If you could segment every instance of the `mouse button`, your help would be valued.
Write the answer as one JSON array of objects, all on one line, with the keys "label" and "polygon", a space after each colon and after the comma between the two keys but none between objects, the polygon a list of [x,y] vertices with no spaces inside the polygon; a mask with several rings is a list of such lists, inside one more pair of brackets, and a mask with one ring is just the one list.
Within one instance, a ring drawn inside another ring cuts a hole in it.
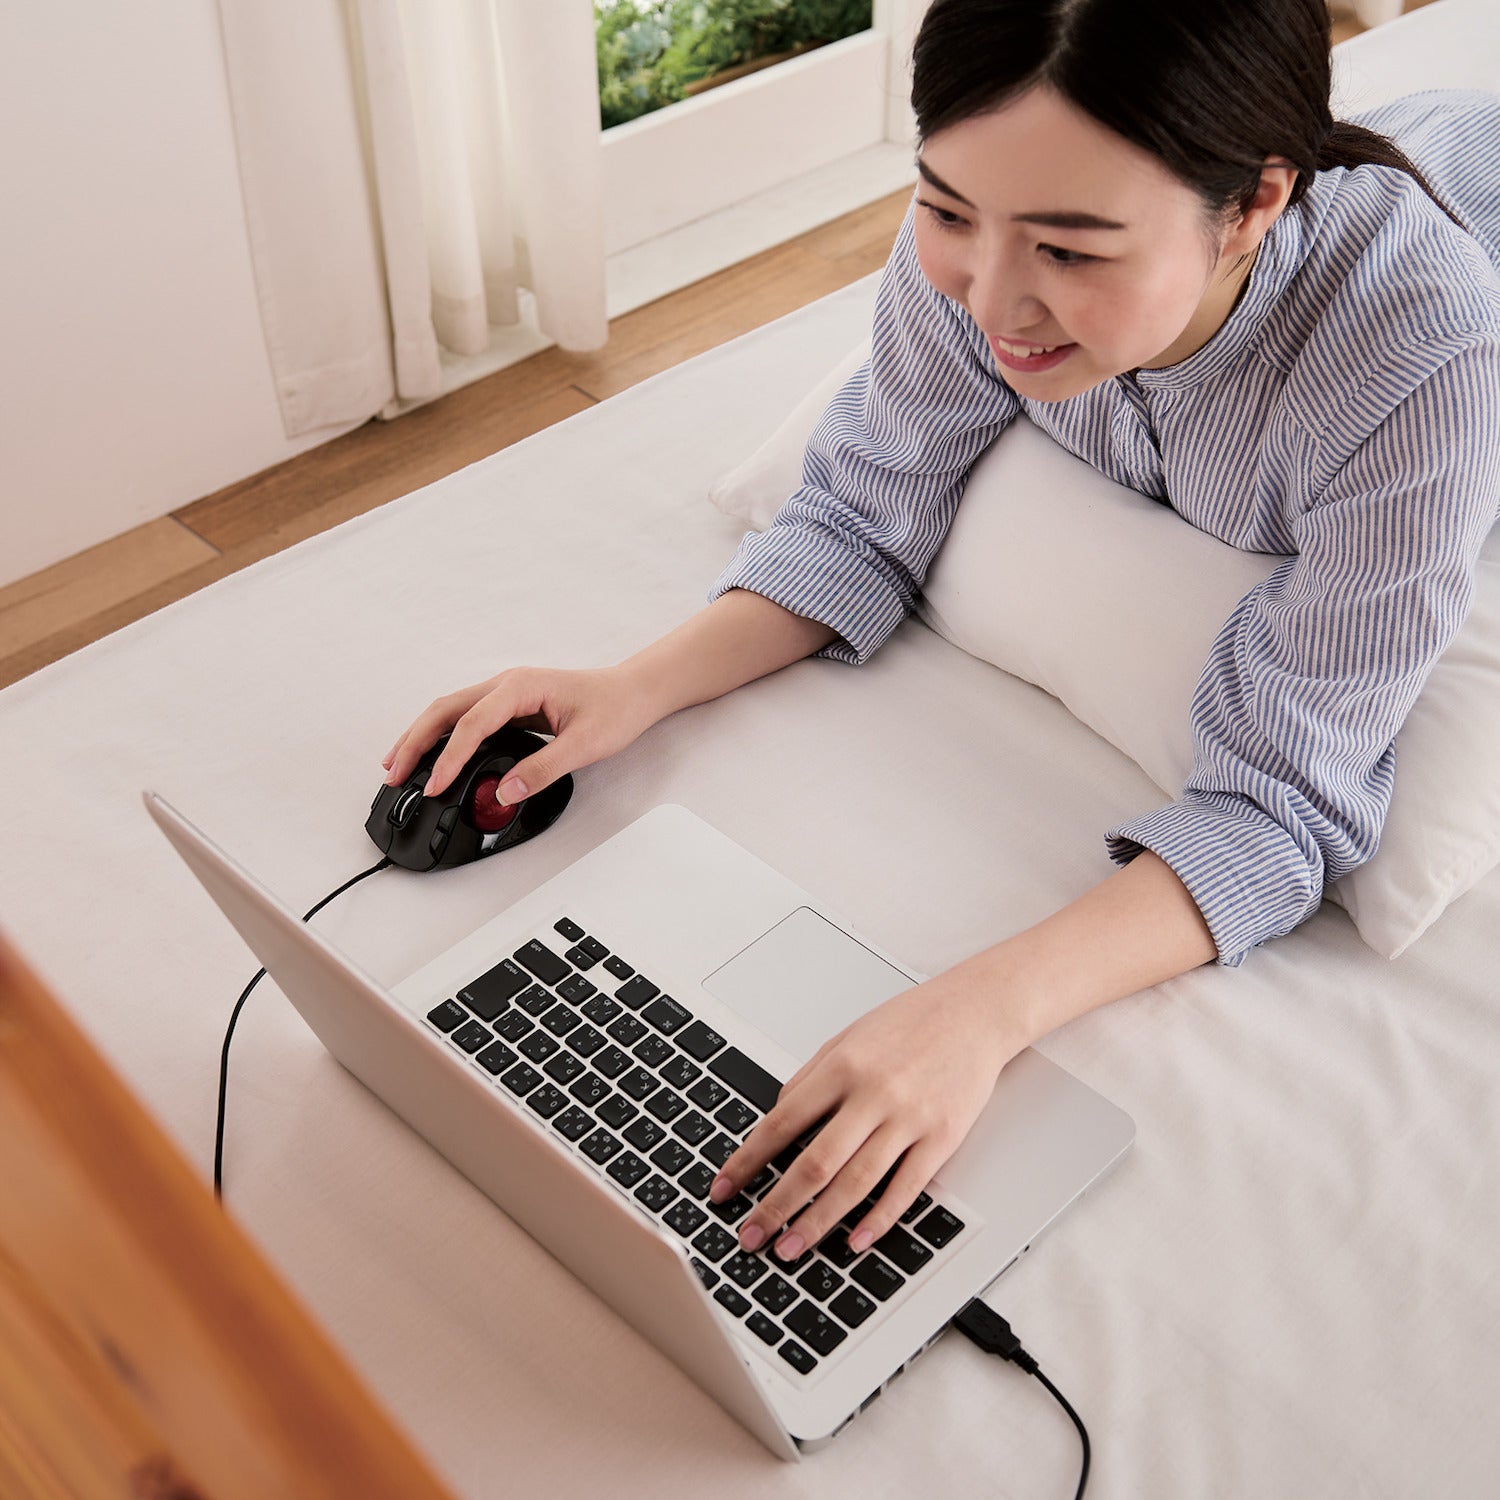
[{"label": "mouse button", "polygon": [[422,788],[412,783],[406,787],[396,798],[387,815],[387,819],[395,828],[405,828],[422,799]]},{"label": "mouse button", "polygon": [[459,809],[457,805],[451,805],[442,812],[438,819],[437,830],[445,835],[451,832],[459,816]]}]

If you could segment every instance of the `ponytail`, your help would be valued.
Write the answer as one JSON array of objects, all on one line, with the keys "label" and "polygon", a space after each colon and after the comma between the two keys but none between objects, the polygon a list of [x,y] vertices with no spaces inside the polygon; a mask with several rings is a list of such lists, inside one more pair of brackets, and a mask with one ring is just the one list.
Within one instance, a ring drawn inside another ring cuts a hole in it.
[{"label": "ponytail", "polygon": [[1325,170],[1337,167],[1352,168],[1369,164],[1395,168],[1411,176],[1454,223],[1468,232],[1469,228],[1438,195],[1421,171],[1395,143],[1384,135],[1351,122],[1335,121],[1331,125],[1317,155],[1316,170]]}]

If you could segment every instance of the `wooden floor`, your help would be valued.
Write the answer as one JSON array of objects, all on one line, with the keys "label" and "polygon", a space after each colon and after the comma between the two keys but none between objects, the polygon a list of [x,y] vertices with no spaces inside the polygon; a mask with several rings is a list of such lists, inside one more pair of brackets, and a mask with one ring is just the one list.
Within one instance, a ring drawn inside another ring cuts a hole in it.
[{"label": "wooden floor", "polygon": [[[910,194],[905,190],[612,321],[607,347],[589,355],[549,349],[388,423],[373,420],[353,432],[0,589],[0,688],[76,649],[265,556],[436,480],[688,358],[805,305],[883,266]],[[1362,29],[1350,18],[1335,23],[1335,41]]]}]

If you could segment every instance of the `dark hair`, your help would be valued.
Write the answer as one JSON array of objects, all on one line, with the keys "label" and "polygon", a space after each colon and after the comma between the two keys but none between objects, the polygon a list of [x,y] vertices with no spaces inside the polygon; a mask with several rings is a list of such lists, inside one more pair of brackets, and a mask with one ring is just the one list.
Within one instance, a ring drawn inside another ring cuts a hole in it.
[{"label": "dark hair", "polygon": [[1317,170],[1377,163],[1410,174],[1457,225],[1467,228],[1438,196],[1416,165],[1385,135],[1330,116],[1330,22],[1326,0],[933,0],[914,42],[912,99],[920,141],[966,119],[996,109],[1043,82],[1107,128],[1158,158],[1176,177],[1199,194],[1211,225],[1251,207],[1266,157],[1282,156],[1299,170],[1287,207],[1300,201]]}]

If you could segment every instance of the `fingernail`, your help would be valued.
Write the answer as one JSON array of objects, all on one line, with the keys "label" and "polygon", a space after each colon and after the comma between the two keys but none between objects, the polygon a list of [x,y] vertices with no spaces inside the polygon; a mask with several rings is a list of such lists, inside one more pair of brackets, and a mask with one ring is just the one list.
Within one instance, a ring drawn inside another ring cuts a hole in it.
[{"label": "fingernail", "polygon": [[710,1200],[717,1203],[725,1201],[734,1193],[734,1184],[727,1176],[722,1174],[714,1179],[709,1191]]},{"label": "fingernail", "polygon": [[794,1231],[783,1236],[774,1247],[775,1255],[784,1260],[792,1260],[802,1253],[805,1247],[804,1241],[801,1235]]},{"label": "fingernail", "polygon": [[503,782],[499,788],[498,799],[501,803],[510,804],[525,799],[529,794],[527,787],[520,779],[512,777]]},{"label": "fingernail", "polygon": [[759,1248],[765,1240],[765,1232],[760,1226],[753,1224],[747,1224],[741,1229],[739,1237],[741,1247],[748,1251],[753,1251]]},{"label": "fingernail", "polygon": [[862,1229],[850,1236],[849,1241],[850,1249],[857,1254],[868,1248],[873,1241],[874,1237],[873,1232],[867,1229]]}]

